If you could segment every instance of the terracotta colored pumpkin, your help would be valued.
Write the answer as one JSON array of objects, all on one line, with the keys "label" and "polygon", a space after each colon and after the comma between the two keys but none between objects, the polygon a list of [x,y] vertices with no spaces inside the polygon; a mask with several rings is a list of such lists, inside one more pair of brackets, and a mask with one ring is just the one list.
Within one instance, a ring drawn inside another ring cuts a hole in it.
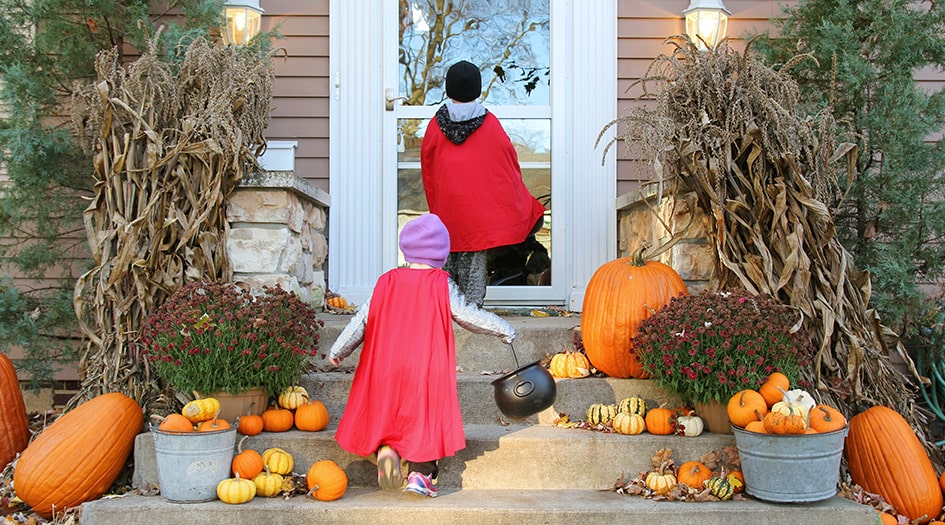
[{"label": "terracotta colored pumpkin", "polygon": [[294,466],[294,459],[288,452],[281,448],[275,447],[264,450],[262,457],[266,469],[267,467],[271,472],[283,475],[290,474]]},{"label": "terracotta colored pumpkin", "polygon": [[223,502],[229,504],[240,504],[245,503],[253,499],[256,494],[256,486],[252,480],[248,479],[242,479],[238,475],[234,478],[225,479],[219,482],[216,489],[217,496]]},{"label": "terracotta colored pumpkin", "polygon": [[294,414],[291,410],[286,409],[275,406],[269,406],[261,415],[263,422],[263,429],[268,432],[284,432],[292,429],[295,421]]},{"label": "terracotta colored pumpkin", "polygon": [[674,417],[674,413],[671,409],[663,407],[649,409],[645,417],[646,428],[649,433],[659,435],[669,435],[674,433],[675,429],[672,424]]},{"label": "terracotta colored pumpkin", "polygon": [[316,462],[311,466],[306,475],[306,482],[309,489],[309,494],[314,498],[321,501],[333,501],[339,499],[345,494],[348,484],[348,479],[346,474],[343,469],[332,460],[322,460]]},{"label": "terracotta colored pumpkin", "polygon": [[328,426],[329,420],[328,410],[322,402],[317,400],[309,400],[308,402],[301,405],[297,408],[294,415],[295,427],[300,430],[316,432],[324,429]]},{"label": "terracotta colored pumpkin", "polygon": [[0,470],[10,462],[27,447],[30,438],[29,423],[24,401],[15,369],[11,360],[4,354],[0,352]]},{"label": "terracotta colored pumpkin", "polygon": [[867,491],[879,494],[900,513],[913,520],[926,516],[925,521],[937,518],[942,511],[943,497],[939,479],[922,445],[910,425],[899,413],[885,406],[874,406],[850,418],[845,445],[845,453],[852,479]]},{"label": "terracotta colored pumpkin", "polygon": [[845,416],[837,409],[828,405],[820,404],[810,411],[809,416],[809,427],[819,432],[831,432],[843,429],[847,423]]},{"label": "terracotta colored pumpkin", "polygon": [[552,358],[549,366],[549,370],[552,376],[559,378],[582,378],[590,375],[590,364],[587,358],[583,353],[579,352],[566,351],[555,354]]},{"label": "terracotta colored pumpkin", "polygon": [[712,477],[712,471],[704,464],[698,461],[689,461],[681,464],[677,471],[677,482],[686,484],[689,487],[701,489],[706,481]]},{"label": "terracotta colored pumpkin", "polygon": [[765,383],[758,388],[758,392],[762,395],[766,403],[769,408],[783,399],[784,391],[788,390],[790,386],[790,382],[786,375],[780,372],[774,372],[767,377]]},{"label": "terracotta colored pumpkin", "polygon": [[293,386],[287,387],[278,395],[278,405],[283,408],[290,410],[295,410],[309,399],[309,395],[305,388],[297,385]]},{"label": "terracotta colored pumpkin", "polygon": [[731,397],[727,405],[727,413],[732,424],[740,428],[745,428],[746,425],[752,421],[762,420],[764,416],[768,411],[768,407],[764,398],[759,392],[750,389],[746,389],[738,392]]},{"label": "terracotta colored pumpkin", "polygon": [[191,421],[181,414],[172,413],[164,417],[158,417],[161,421],[158,427],[159,430],[166,432],[192,432],[195,430],[194,425]]},{"label": "terracotta colored pumpkin", "polygon": [[617,259],[603,264],[593,274],[586,288],[581,317],[582,338],[585,352],[591,364],[606,375],[617,378],[645,378],[649,376],[631,348],[631,340],[636,334],[642,321],[668,304],[673,297],[688,294],[685,284],[680,276],[671,267],[656,261],[644,261],[641,250],[631,256]]},{"label": "terracotta colored pumpkin", "polygon": [[261,454],[255,450],[251,449],[243,450],[243,444],[247,438],[245,435],[239,442],[237,448],[238,453],[234,457],[231,463],[231,469],[234,475],[246,479],[251,480],[264,470],[264,462]]},{"label": "terracotta colored pumpkin", "polygon": [[17,495],[42,517],[51,518],[54,509],[58,512],[99,497],[110,487],[124,467],[133,446],[135,437],[142,429],[143,419],[142,411],[137,402],[123,394],[115,392],[104,394],[85,402],[62,416],[46,428],[27,448],[19,458],[14,474],[14,483]]}]

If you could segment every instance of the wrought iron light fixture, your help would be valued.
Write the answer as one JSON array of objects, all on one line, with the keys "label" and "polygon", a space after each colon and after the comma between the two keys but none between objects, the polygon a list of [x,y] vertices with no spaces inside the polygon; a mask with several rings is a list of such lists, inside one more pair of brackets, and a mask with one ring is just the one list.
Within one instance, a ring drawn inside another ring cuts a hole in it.
[{"label": "wrought iron light fixture", "polygon": [[728,18],[731,14],[721,0],[690,0],[690,6],[682,12],[686,19],[686,33],[695,45],[701,50],[712,49],[725,38],[727,27]]},{"label": "wrought iron light fixture", "polygon": [[224,11],[225,25],[223,33],[224,44],[242,45],[248,42],[255,36],[259,34],[261,29],[261,16],[264,11],[259,5],[259,0],[245,0],[238,2],[228,2],[224,4]]}]

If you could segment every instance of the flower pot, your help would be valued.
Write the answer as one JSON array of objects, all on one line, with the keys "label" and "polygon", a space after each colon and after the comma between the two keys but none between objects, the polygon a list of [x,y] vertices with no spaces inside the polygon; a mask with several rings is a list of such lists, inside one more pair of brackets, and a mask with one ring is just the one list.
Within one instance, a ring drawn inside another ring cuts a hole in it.
[{"label": "flower pot", "polygon": [[731,424],[727,412],[727,405],[717,401],[713,401],[705,403],[695,402],[695,408],[696,412],[703,420],[709,432],[721,434],[732,434]]},{"label": "flower pot", "polygon": [[233,394],[226,392],[218,392],[205,395],[201,393],[201,397],[211,397],[220,402],[220,413],[218,417],[231,423],[235,422],[237,417],[252,414],[260,415],[268,407],[268,396],[262,387],[243,391],[237,394]]}]

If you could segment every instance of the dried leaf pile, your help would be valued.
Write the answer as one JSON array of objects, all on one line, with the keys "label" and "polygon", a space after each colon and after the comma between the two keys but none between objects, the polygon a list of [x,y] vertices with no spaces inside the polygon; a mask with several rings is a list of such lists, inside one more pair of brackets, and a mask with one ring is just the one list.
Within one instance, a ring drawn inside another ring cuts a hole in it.
[{"label": "dried leaf pile", "polygon": [[[645,480],[649,471],[643,472],[632,478],[622,477],[615,482],[612,490],[618,494],[635,495],[655,500],[695,502],[723,501],[711,493],[710,489],[706,487],[691,487],[683,483],[677,483],[667,494],[658,494],[646,487]],[[733,446],[718,450],[711,451],[697,459],[712,471],[729,472],[741,470],[737,449]],[[664,465],[668,466],[665,472],[672,473],[675,477],[677,466],[672,457],[673,453],[672,449],[659,449],[651,459],[652,469],[657,469]],[[741,492],[736,492],[731,499],[737,501],[746,499]]]},{"label": "dried leaf pile", "polygon": [[181,285],[199,279],[231,279],[232,270],[224,249],[228,226],[225,214],[225,201],[247,171],[257,166],[256,157],[266,145],[263,133],[269,121],[273,72],[270,60],[240,46],[218,46],[200,38],[190,44],[180,65],[164,59],[158,48],[159,31],[138,61],[122,65],[115,50],[100,53],[96,61],[97,81],[92,85],[77,88],[73,103],[73,122],[94,158],[95,193],[83,216],[94,267],[78,279],[73,300],[83,333],[89,339],[79,364],[84,390],[71,402],[75,404],[104,392],[123,391],[147,408],[149,401],[159,397],[137,345],[137,333],[146,315]]},{"label": "dried leaf pile", "polygon": [[[870,277],[854,267],[851,256],[838,240],[827,199],[837,188],[838,176],[851,176],[855,147],[837,140],[839,127],[827,111],[809,118],[799,114],[797,84],[789,74],[791,66],[810,57],[799,56],[776,71],[763,64],[750,53],[751,41],[738,53],[725,44],[713,51],[699,52],[684,36],[669,39],[675,50],[654,60],[645,76],[630,88],[642,90],[641,103],[603,129],[598,141],[613,127],[617,135],[606,144],[605,152],[620,141],[640,162],[641,179],[657,186],[660,197],[693,193],[707,220],[706,229],[717,258],[711,287],[718,290],[742,288],[758,294],[770,294],[803,313],[801,329],[810,335],[816,354],[803,379],[817,392],[820,401],[840,408],[848,417],[868,406],[880,404],[896,409],[916,428],[928,433],[927,419],[914,405],[914,381],[922,380],[912,367],[913,378],[906,377],[891,365],[890,352],[897,352],[909,366],[911,361],[899,342],[888,343],[889,332],[869,307]],[[930,435],[925,435],[926,449],[938,456]]]}]

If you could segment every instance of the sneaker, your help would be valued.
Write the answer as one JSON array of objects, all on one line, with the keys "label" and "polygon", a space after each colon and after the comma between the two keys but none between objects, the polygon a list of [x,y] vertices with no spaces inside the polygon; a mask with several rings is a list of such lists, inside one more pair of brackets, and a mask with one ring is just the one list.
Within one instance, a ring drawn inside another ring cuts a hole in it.
[{"label": "sneaker", "polygon": [[437,490],[430,476],[427,476],[417,472],[412,472],[408,475],[407,484],[404,490],[407,492],[429,497],[437,497]]},{"label": "sneaker", "polygon": [[381,489],[390,490],[399,490],[403,485],[403,476],[401,470],[401,461],[397,452],[389,446],[385,445],[377,451],[378,483]]}]

